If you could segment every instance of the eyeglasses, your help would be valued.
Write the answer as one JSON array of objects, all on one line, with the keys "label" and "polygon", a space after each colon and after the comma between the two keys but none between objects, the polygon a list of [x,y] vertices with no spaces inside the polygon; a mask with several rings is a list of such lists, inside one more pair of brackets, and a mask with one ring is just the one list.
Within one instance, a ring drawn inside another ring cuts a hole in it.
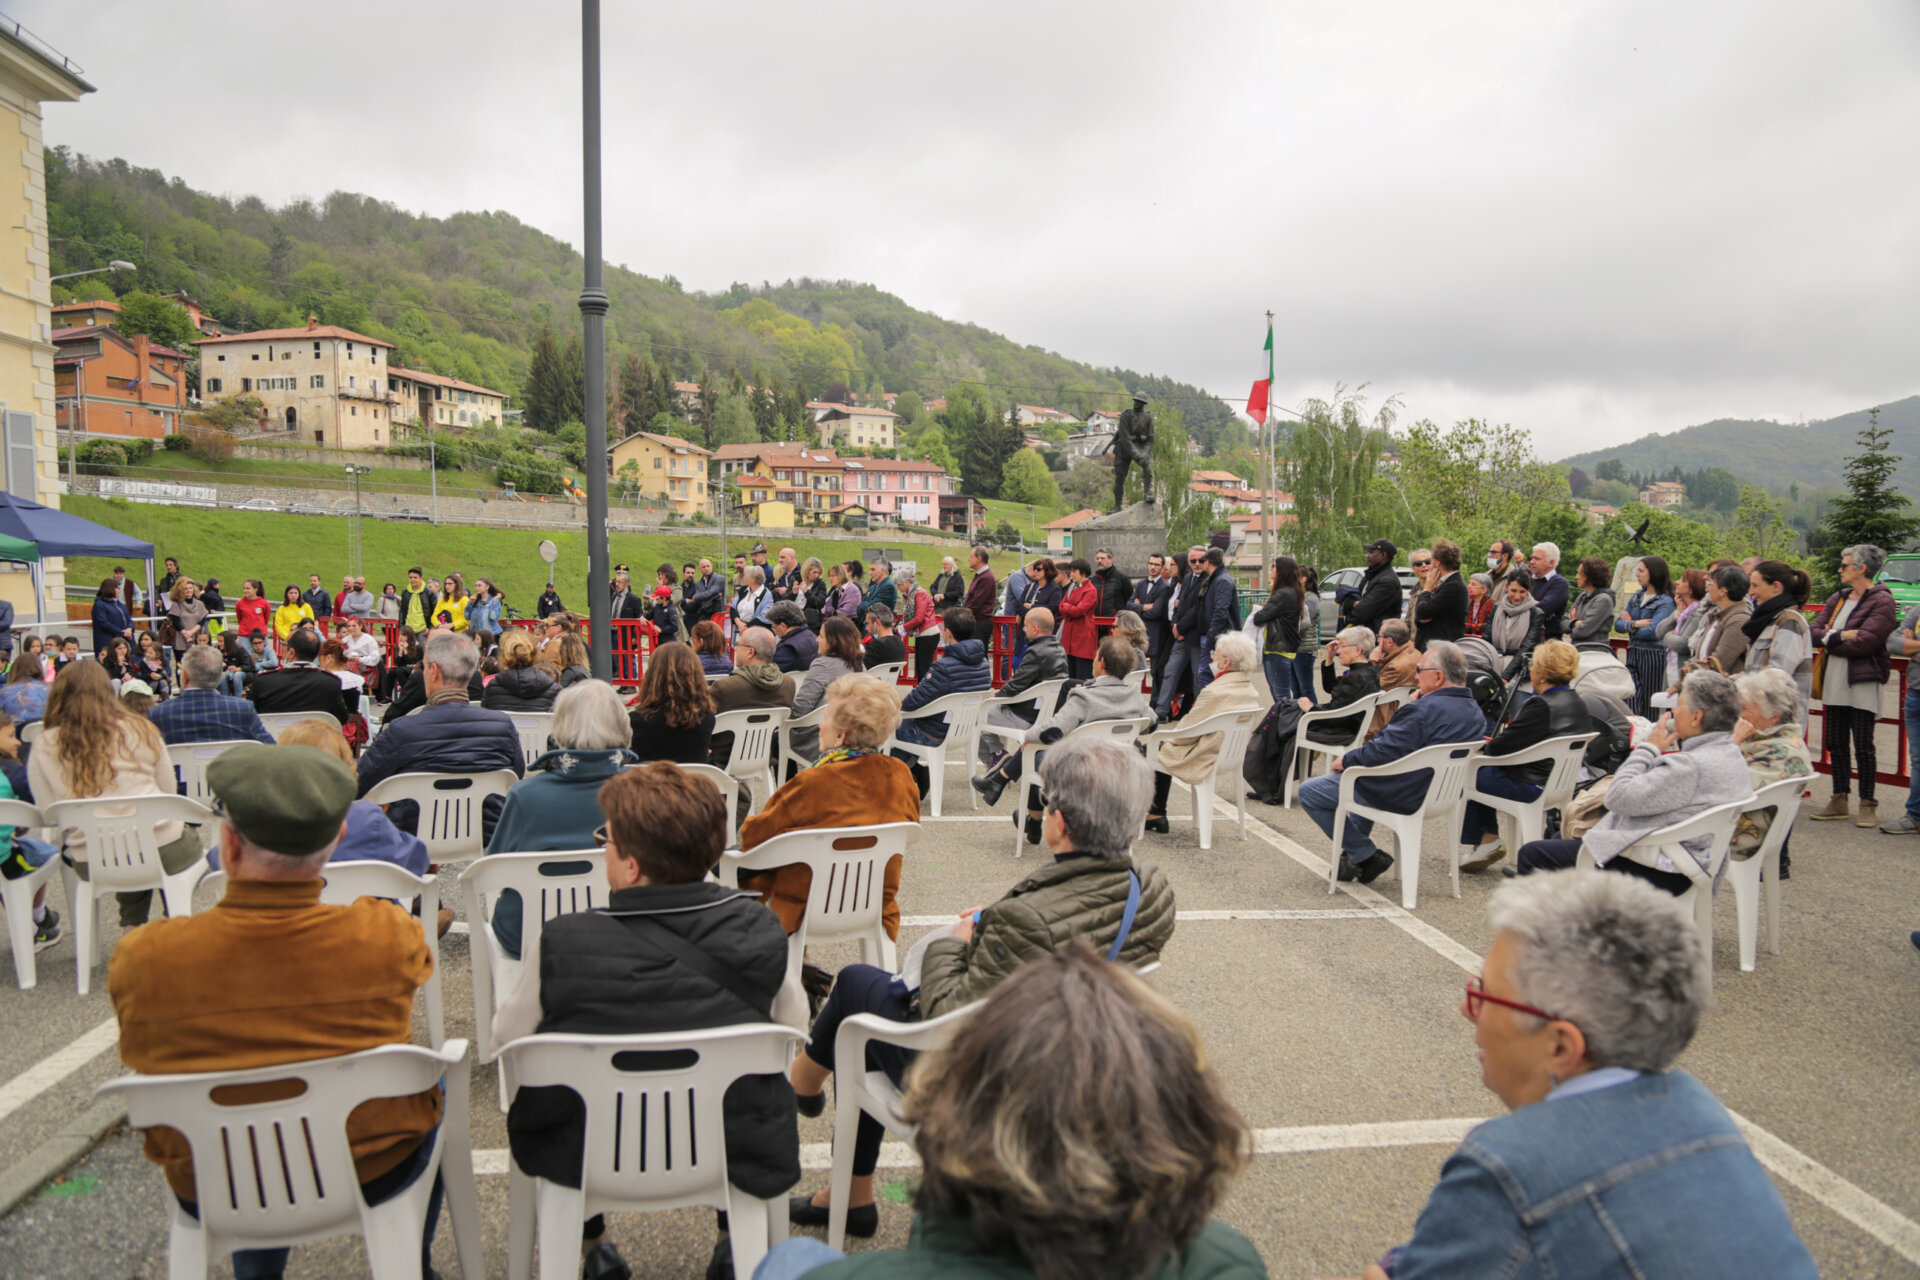
[{"label": "eyeglasses", "polygon": [[1481,977],[1475,975],[1467,980],[1465,986],[1465,998],[1466,1016],[1476,1022],[1480,1019],[1484,1003],[1492,1003],[1548,1021],[1564,1021],[1560,1017],[1531,1005],[1499,997],[1486,992]]},{"label": "eyeglasses", "polygon": [[610,842],[610,833],[608,824],[602,824],[591,834],[595,845],[604,846]]},{"label": "eyeglasses", "polygon": [[1411,567],[1417,569],[1428,567],[1432,563],[1430,559],[1428,560],[1421,560],[1412,562]]},{"label": "eyeglasses", "polygon": [[1434,674],[1438,675],[1443,674],[1442,670],[1438,667],[1422,665],[1417,668],[1417,675],[1423,676],[1429,674]]}]

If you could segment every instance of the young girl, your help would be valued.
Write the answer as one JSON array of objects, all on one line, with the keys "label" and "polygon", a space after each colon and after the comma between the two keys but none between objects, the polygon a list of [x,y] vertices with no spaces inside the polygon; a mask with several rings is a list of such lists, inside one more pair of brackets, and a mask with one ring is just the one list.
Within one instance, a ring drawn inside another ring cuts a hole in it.
[{"label": "young girl", "polygon": [[130,647],[124,637],[116,637],[100,655],[100,660],[107,668],[110,678],[117,680],[129,679],[129,669],[133,663]]},{"label": "young girl", "polygon": [[[53,845],[21,834],[18,828],[0,827],[0,876],[9,879],[21,878],[49,861],[56,851]],[[33,802],[26,766],[20,760],[17,727],[12,716],[0,711],[0,798]],[[36,952],[54,945],[63,935],[58,915],[45,905],[46,887],[44,883],[34,896],[33,917],[35,929],[34,948]]]},{"label": "young girl", "polygon": [[273,630],[283,645],[298,625],[303,621],[310,623],[314,621],[314,614],[311,606],[303,601],[298,587],[288,584],[283,594],[283,604],[273,613]]},{"label": "young girl", "polygon": [[50,684],[53,677],[52,663],[46,654],[46,645],[39,635],[31,635],[26,638],[23,654],[39,660],[43,680]]},{"label": "young girl", "polygon": [[156,702],[153,690],[144,680],[135,678],[124,681],[121,686],[120,699],[123,706],[133,714],[145,718]]},{"label": "young girl", "polygon": [[242,637],[268,633],[270,626],[271,603],[265,599],[263,583],[255,579],[245,579],[242,585],[242,597],[235,603],[236,623],[235,628]]}]

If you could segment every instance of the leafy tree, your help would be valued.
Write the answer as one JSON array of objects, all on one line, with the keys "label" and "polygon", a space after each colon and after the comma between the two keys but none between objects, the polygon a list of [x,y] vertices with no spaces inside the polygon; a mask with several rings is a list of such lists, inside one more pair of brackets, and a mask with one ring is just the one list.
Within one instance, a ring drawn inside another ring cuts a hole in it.
[{"label": "leafy tree", "polygon": [[1582,468],[1575,466],[1568,469],[1567,477],[1571,496],[1577,499],[1585,495],[1592,483],[1592,478]]},{"label": "leafy tree", "polygon": [[204,405],[199,416],[210,425],[226,428],[251,425],[257,422],[264,411],[264,403],[256,397],[248,395],[235,395]]},{"label": "leafy tree", "polygon": [[1018,529],[1008,520],[1004,518],[999,521],[990,534],[986,535],[986,540],[1003,547],[1016,547],[1022,545],[1022,538]]},{"label": "leafy tree", "polygon": [[1623,507],[1629,503],[1637,500],[1637,492],[1624,481],[1603,479],[1594,481],[1587,490],[1587,498],[1593,504]]},{"label": "leafy tree", "polygon": [[1561,549],[1562,565],[1571,565],[1580,552],[1581,545],[1587,534],[1589,527],[1585,515],[1570,507],[1544,509],[1540,512],[1523,539],[1516,539],[1526,549],[1541,542],[1552,542]]},{"label": "leafy tree", "polygon": [[1546,508],[1563,506],[1569,501],[1568,481],[1559,468],[1539,460],[1533,453],[1530,435],[1520,429],[1469,418],[1444,429],[1427,420],[1416,422],[1396,444],[1400,460],[1399,479],[1410,512],[1420,524],[1416,537],[1447,536],[1468,549],[1487,546],[1494,538],[1518,538]]},{"label": "leafy tree", "polygon": [[711,447],[716,448],[725,444],[755,442],[760,438],[748,397],[744,392],[727,391],[718,395],[712,416]]},{"label": "leafy tree", "polygon": [[1623,463],[1617,458],[1601,460],[1596,466],[1594,474],[1595,478],[1599,480],[1626,481],[1626,475]]},{"label": "leafy tree", "polygon": [[1887,442],[1892,430],[1878,426],[1879,408],[1870,411],[1868,425],[1857,434],[1862,450],[1847,459],[1843,471],[1847,492],[1833,503],[1820,527],[1823,539],[1817,562],[1823,581],[1838,582],[1840,557],[1848,546],[1871,544],[1890,552],[1904,551],[1920,532],[1920,516],[1913,515],[1911,500],[1891,482],[1901,457],[1890,453]]},{"label": "leafy tree", "polygon": [[1730,532],[1730,553],[1743,558],[1751,556],[1767,559],[1781,559],[1792,554],[1796,538],[1794,532],[1784,519],[1784,505],[1757,485],[1743,485]]},{"label": "leafy tree", "polygon": [[495,480],[503,487],[510,484],[519,492],[537,494],[557,494],[561,492],[561,473],[554,463],[527,450],[517,448],[508,451],[498,461],[495,468]]},{"label": "leafy tree", "polygon": [[1721,467],[1706,468],[1682,480],[1688,487],[1688,502],[1694,506],[1710,508],[1723,514],[1731,514],[1744,499],[1740,482],[1732,473]]},{"label": "leafy tree", "polygon": [[186,310],[173,300],[142,292],[130,292],[122,297],[112,328],[128,338],[144,334],[153,342],[187,354],[195,350],[191,344],[200,336]]},{"label": "leafy tree", "polygon": [[[1620,515],[1611,518],[1593,534],[1583,550],[1606,559],[1610,564],[1627,555],[1659,554],[1674,568],[1702,567],[1728,553],[1727,538],[1714,527],[1665,510],[1658,510],[1636,501],[1625,505]],[[1630,542],[1632,532],[1643,523],[1647,525],[1642,544]],[[1563,550],[1562,570],[1568,567]]]},{"label": "leafy tree", "polygon": [[1077,510],[1101,506],[1111,498],[1112,471],[1089,459],[1075,459],[1060,486],[1065,499]]},{"label": "leafy tree", "polygon": [[1400,405],[1396,398],[1388,398],[1370,416],[1360,390],[1337,386],[1331,400],[1311,399],[1303,407],[1302,420],[1291,427],[1278,473],[1279,488],[1293,495],[1296,521],[1287,539],[1287,548],[1301,562],[1324,571],[1360,563],[1361,547],[1370,537],[1377,501],[1371,493],[1373,479]]},{"label": "leafy tree", "polygon": [[1022,448],[1009,459],[1003,469],[1000,496],[1006,500],[1040,506],[1051,506],[1057,503],[1059,495],[1057,487],[1041,456],[1032,448]]},{"label": "leafy tree", "polygon": [[556,433],[562,458],[571,466],[582,469],[586,466],[585,425],[576,421],[563,424]]}]

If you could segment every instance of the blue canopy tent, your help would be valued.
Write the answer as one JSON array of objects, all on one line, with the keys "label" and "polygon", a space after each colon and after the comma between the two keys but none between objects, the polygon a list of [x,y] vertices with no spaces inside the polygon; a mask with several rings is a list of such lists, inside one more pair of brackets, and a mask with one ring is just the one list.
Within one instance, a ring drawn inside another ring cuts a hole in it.
[{"label": "blue canopy tent", "polygon": [[81,556],[141,560],[145,562],[147,598],[152,600],[154,584],[154,545],[77,516],[0,491],[0,540],[0,558],[20,558],[23,554],[17,544],[30,544],[36,553],[31,561],[35,593],[36,623],[44,622],[44,558],[51,556]]}]

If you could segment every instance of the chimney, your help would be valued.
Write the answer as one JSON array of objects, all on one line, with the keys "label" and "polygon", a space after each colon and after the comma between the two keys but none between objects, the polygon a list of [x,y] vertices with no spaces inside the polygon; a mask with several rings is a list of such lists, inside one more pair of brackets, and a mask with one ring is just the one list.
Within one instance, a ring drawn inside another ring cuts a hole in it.
[{"label": "chimney", "polygon": [[309,330],[317,329],[319,323],[317,317],[310,314],[307,318],[307,326]]}]

